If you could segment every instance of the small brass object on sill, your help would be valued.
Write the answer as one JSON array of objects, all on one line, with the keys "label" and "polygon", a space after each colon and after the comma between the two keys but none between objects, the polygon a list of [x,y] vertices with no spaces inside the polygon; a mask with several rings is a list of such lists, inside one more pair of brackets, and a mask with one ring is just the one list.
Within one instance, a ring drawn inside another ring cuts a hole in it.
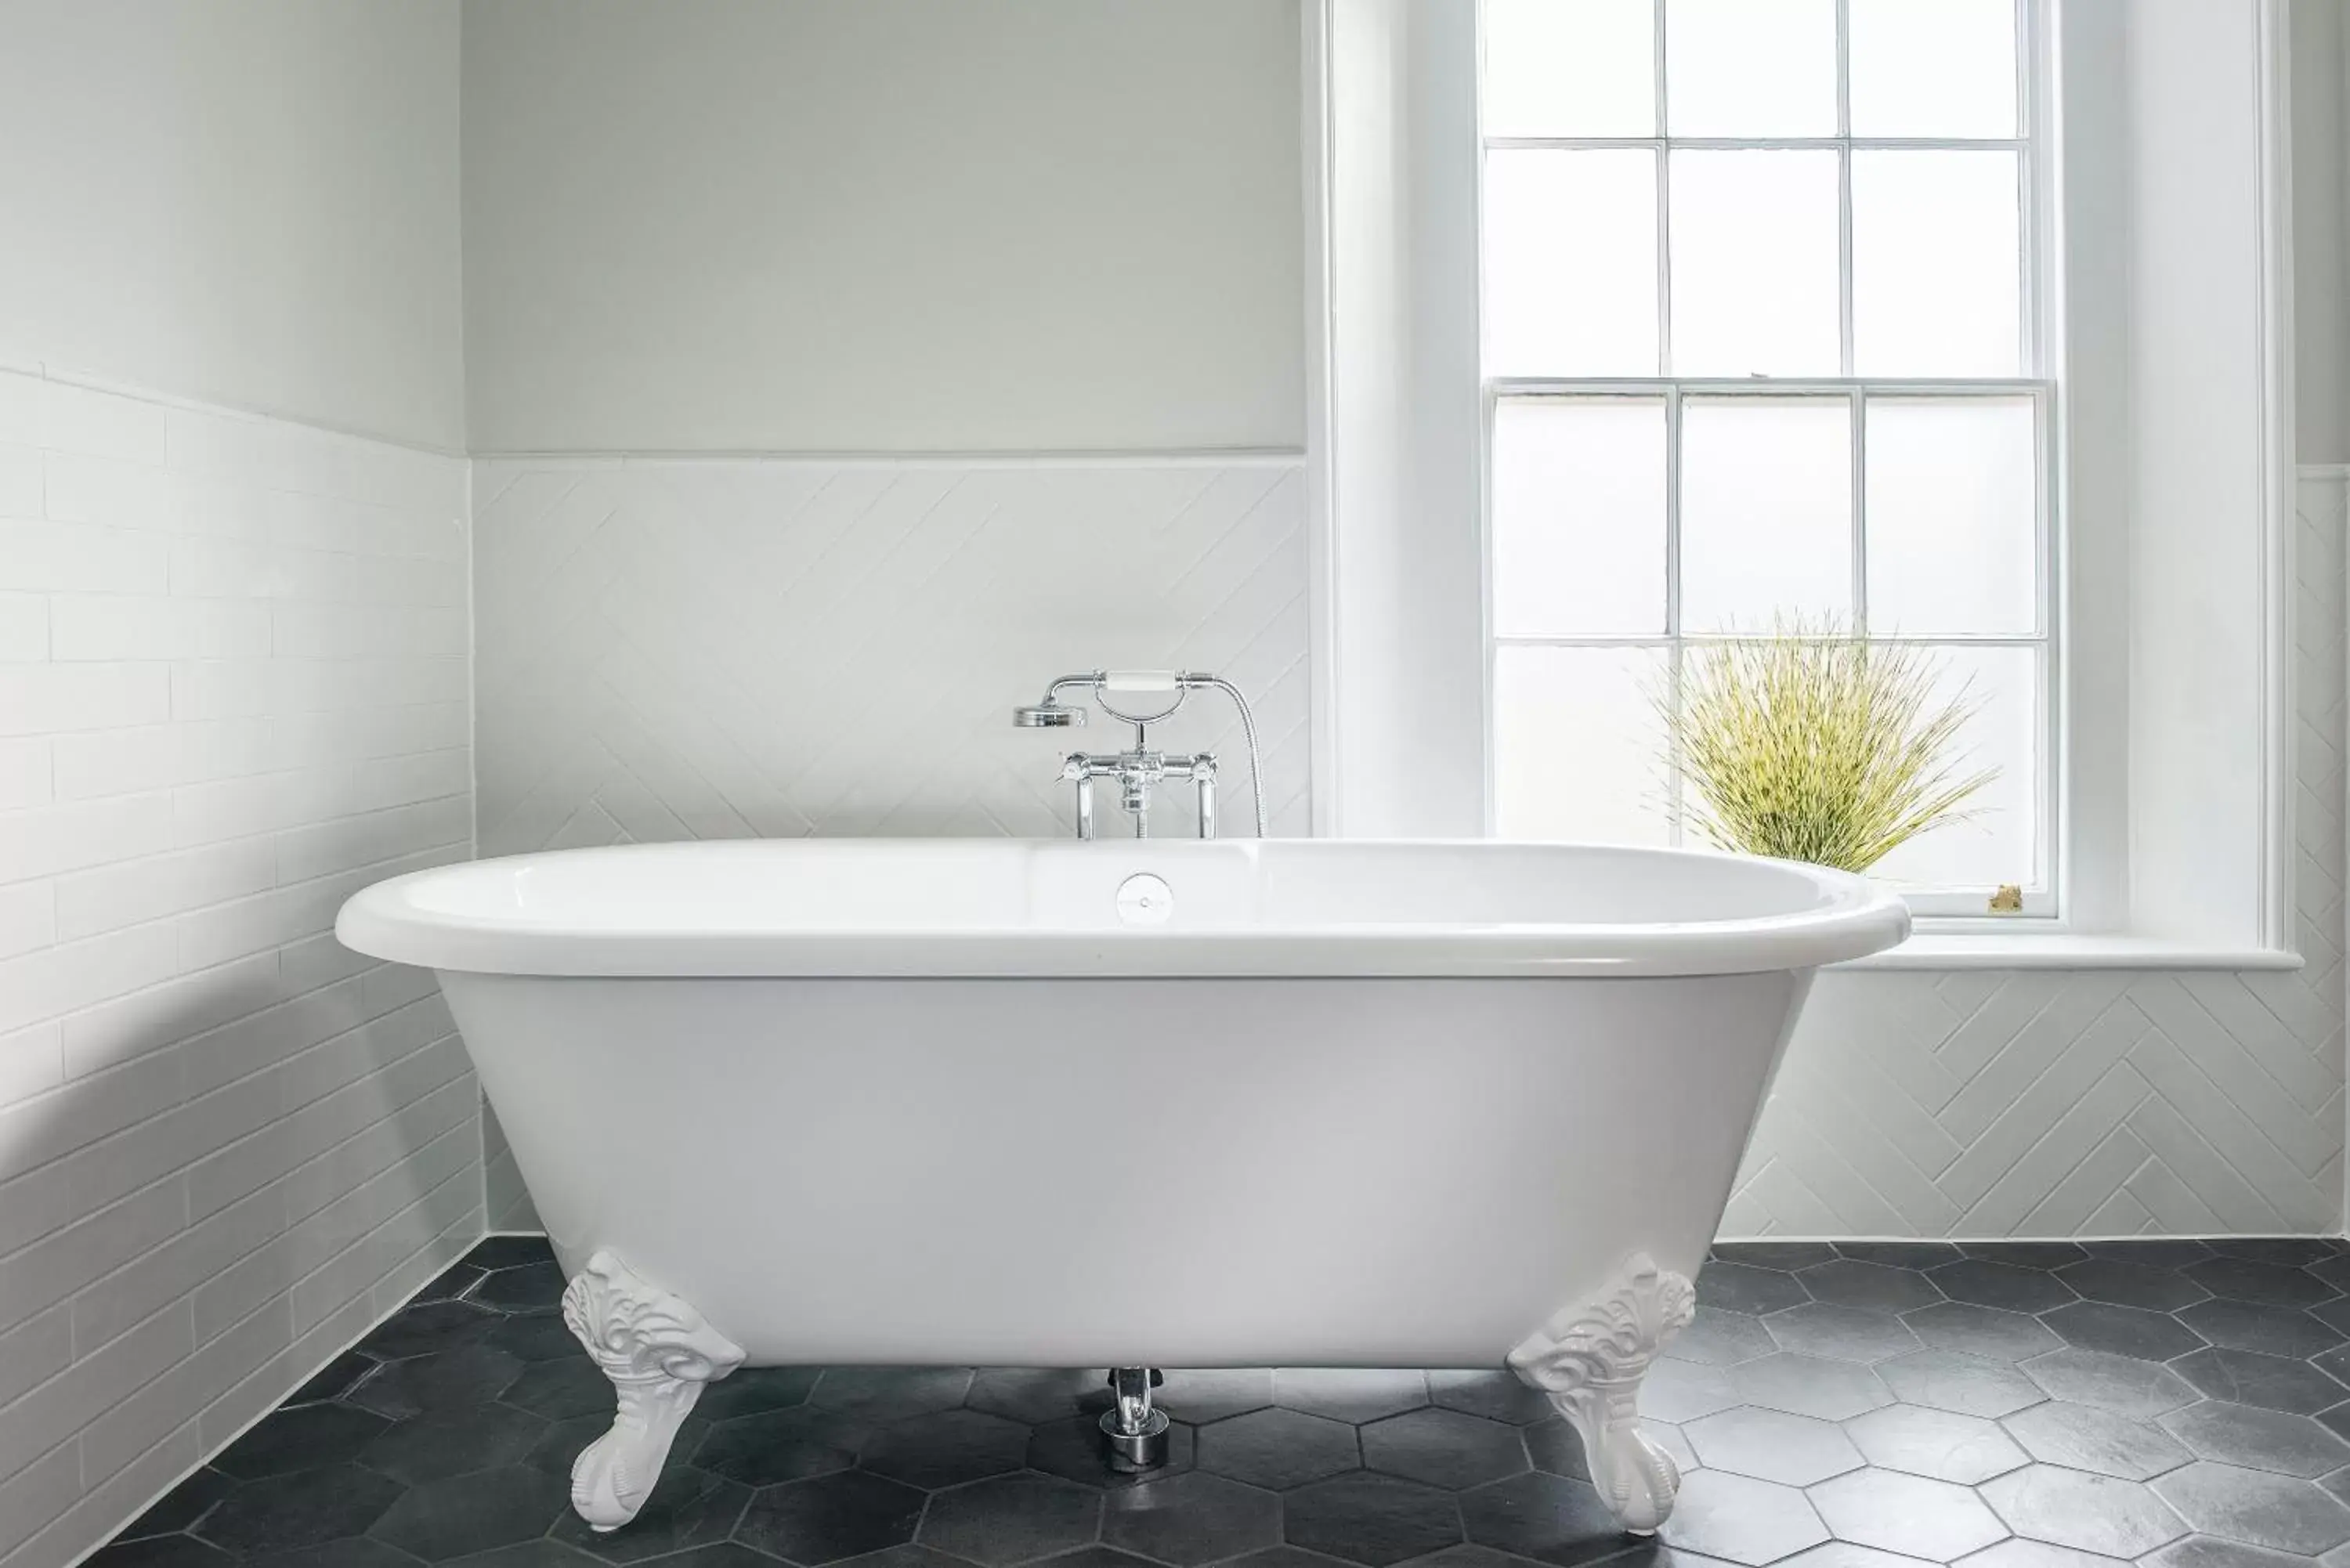
[{"label": "small brass object on sill", "polygon": [[2022,888],[2017,885],[2002,885],[1988,900],[1988,910],[1991,913],[2017,913],[2022,910],[2023,905]]}]

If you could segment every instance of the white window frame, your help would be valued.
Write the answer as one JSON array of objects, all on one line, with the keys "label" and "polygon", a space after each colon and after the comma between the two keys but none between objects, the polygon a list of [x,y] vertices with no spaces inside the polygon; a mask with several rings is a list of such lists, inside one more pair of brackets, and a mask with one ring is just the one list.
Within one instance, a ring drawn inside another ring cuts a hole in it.
[{"label": "white window frame", "polygon": [[[1922,918],[1913,942],[1873,965],[2292,968],[2292,393],[2283,0],[2189,0],[2142,9],[2125,0],[2043,0],[2031,129],[2061,91],[2064,114],[2037,163],[2034,213],[2056,230],[2033,300],[2040,333],[2063,332],[2064,384],[2047,411],[2065,539],[2056,550],[2058,702],[2065,704],[2051,857],[2064,907],[2048,919]],[[1482,165],[1473,0],[1305,0],[1310,493],[1316,831],[1362,836],[1470,836],[1487,826],[1487,647],[1482,472],[1486,401],[1479,360],[1476,192]]]}]

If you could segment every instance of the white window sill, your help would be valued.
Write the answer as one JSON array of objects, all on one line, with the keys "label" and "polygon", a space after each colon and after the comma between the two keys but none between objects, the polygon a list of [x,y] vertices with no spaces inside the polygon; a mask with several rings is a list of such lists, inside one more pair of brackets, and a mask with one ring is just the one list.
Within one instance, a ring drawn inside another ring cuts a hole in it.
[{"label": "white window sill", "polygon": [[2300,969],[2304,961],[2297,952],[2274,949],[2213,947],[2158,939],[2046,931],[1946,932],[1925,928],[1895,949],[1831,967],[1841,970],[1939,971],[1977,969],[2289,971]]}]

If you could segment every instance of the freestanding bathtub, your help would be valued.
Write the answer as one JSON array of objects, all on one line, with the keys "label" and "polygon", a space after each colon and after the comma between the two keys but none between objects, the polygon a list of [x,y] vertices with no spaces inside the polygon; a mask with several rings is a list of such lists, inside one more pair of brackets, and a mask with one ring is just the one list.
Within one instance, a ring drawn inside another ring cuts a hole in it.
[{"label": "freestanding bathtub", "polygon": [[435,970],[567,1275],[567,1318],[617,1386],[619,1415],[574,1469],[574,1502],[601,1529],[632,1518],[702,1386],[743,1364],[1512,1366],[1576,1425],[1595,1480],[1628,1530],[1654,1530],[1679,1485],[1671,1461],[1633,1427],[1640,1376],[1691,1310],[1691,1285],[1814,969],[1893,945],[1908,929],[1902,903],[1861,879],[1800,865],[1698,853],[1495,843],[867,841],[708,842],[551,853],[437,868],[372,886],[343,908],[337,931],[358,951]]}]

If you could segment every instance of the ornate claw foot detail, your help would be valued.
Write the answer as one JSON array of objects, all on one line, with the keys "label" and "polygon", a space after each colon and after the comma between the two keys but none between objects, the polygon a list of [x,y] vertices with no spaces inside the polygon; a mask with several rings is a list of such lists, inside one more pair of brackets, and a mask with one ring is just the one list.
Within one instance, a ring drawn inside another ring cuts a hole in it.
[{"label": "ornate claw foot detail", "polygon": [[598,1532],[610,1532],[633,1520],[654,1485],[680,1426],[691,1411],[705,1384],[725,1377],[743,1362],[745,1352],[710,1326],[690,1304],[642,1279],[608,1251],[599,1249],[565,1291],[564,1321],[615,1386],[619,1407],[610,1428],[581,1453],[572,1468],[572,1502],[578,1514]]},{"label": "ornate claw foot detail", "polygon": [[1675,1461],[1636,1427],[1639,1383],[1664,1344],[1692,1319],[1695,1300],[1691,1282],[1679,1273],[1660,1270],[1645,1252],[1629,1257],[1609,1285],[1593,1300],[1563,1310],[1507,1355],[1508,1366],[1524,1383],[1545,1393],[1582,1439],[1593,1482],[1627,1532],[1651,1535],[1670,1514],[1681,1479]]}]

